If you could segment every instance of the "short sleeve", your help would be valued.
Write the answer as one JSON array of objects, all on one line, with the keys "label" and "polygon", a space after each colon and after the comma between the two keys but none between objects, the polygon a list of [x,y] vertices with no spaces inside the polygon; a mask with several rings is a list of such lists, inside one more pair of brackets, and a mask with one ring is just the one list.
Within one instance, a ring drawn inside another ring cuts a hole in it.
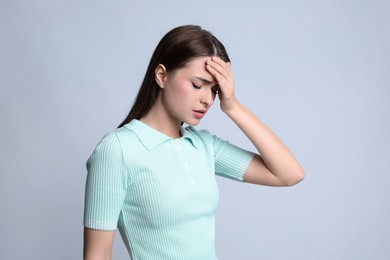
[{"label": "short sleeve", "polygon": [[209,156],[214,156],[214,164],[215,168],[214,170],[216,175],[228,178],[234,180],[238,181],[243,182],[243,177],[251,161],[256,154],[250,151],[248,151],[230,143],[227,141],[222,139],[206,130],[202,130],[198,131],[191,127],[187,128],[194,136],[196,136],[201,143],[206,146],[209,152]]},{"label": "short sleeve", "polygon": [[244,174],[252,159],[255,155],[255,153],[246,150],[232,144],[219,138],[214,136],[214,141],[215,163],[215,171],[217,175],[238,181],[243,182],[243,178]]},{"label": "short sleeve", "polygon": [[85,195],[84,220],[84,226],[88,228],[100,230],[116,230],[119,216],[121,211],[125,195],[125,183],[123,159],[121,146],[116,134],[113,132],[106,135],[99,143],[90,157],[87,162],[87,177]]}]

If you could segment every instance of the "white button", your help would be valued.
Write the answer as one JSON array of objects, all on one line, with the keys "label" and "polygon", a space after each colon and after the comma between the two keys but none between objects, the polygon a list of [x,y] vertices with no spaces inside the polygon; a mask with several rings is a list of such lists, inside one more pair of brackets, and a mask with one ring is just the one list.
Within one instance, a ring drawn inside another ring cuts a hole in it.
[{"label": "white button", "polygon": [[188,170],[189,166],[187,162],[183,162],[183,166],[186,170],[187,168]]},{"label": "white button", "polygon": [[180,143],[177,143],[176,146],[178,150],[181,150],[182,146]]},{"label": "white button", "polygon": [[195,182],[196,182],[194,178],[191,178],[190,181],[191,184],[195,184]]}]

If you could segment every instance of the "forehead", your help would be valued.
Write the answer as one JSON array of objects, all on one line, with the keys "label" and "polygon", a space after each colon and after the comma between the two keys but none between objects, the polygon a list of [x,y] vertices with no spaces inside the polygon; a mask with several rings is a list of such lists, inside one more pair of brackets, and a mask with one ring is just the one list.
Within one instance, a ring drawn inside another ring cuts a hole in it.
[{"label": "forehead", "polygon": [[206,69],[206,61],[212,57],[197,57],[193,59],[192,59],[182,68],[177,70],[176,74],[180,74],[182,76],[197,78],[202,78],[214,83],[216,83],[215,79],[213,77]]}]

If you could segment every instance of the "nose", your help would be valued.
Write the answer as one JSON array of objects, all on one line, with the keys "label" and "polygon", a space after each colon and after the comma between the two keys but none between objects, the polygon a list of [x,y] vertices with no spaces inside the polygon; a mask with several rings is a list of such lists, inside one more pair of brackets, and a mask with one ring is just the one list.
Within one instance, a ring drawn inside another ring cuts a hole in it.
[{"label": "nose", "polygon": [[208,108],[211,107],[215,98],[215,94],[211,89],[207,89],[202,95],[201,99],[201,103],[205,105],[207,109]]}]

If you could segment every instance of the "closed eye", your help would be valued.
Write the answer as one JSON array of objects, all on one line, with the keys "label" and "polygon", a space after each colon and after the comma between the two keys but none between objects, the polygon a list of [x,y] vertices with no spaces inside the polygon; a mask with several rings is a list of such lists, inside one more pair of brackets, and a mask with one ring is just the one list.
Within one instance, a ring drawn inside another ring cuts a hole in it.
[{"label": "closed eye", "polygon": [[201,87],[193,83],[192,82],[192,86],[196,89],[200,89]]}]

